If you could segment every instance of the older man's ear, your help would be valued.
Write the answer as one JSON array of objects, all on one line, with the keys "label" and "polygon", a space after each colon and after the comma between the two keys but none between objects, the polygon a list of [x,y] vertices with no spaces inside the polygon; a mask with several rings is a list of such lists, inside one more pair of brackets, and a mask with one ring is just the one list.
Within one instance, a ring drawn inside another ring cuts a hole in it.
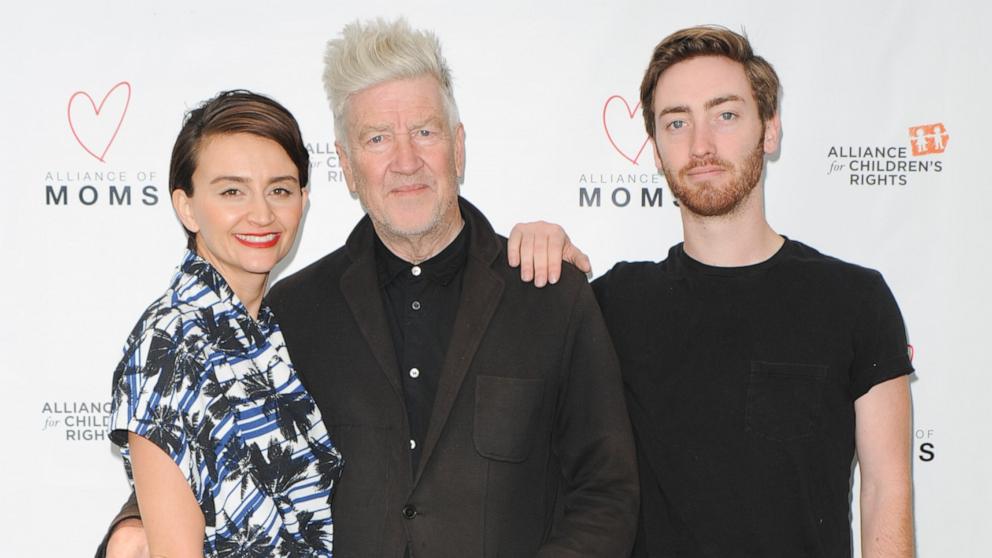
[{"label": "older man's ear", "polygon": [[353,200],[354,199],[358,199],[358,193],[353,180],[352,169],[350,165],[350,160],[348,156],[347,150],[340,142],[336,141],[335,144],[335,150],[337,154],[339,163],[345,178],[346,185]]}]

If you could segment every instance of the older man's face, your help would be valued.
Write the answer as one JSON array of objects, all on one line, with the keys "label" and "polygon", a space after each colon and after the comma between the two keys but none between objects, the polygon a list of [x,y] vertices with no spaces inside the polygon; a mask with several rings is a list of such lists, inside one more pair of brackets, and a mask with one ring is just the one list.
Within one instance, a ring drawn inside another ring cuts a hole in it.
[{"label": "older man's face", "polygon": [[361,91],[350,98],[347,110],[347,150],[339,144],[338,149],[349,190],[357,194],[363,206],[380,232],[401,237],[413,237],[427,234],[443,225],[449,225],[458,219],[458,178],[463,170],[464,156],[464,133],[461,123],[452,131],[438,82],[431,75],[385,82]]}]

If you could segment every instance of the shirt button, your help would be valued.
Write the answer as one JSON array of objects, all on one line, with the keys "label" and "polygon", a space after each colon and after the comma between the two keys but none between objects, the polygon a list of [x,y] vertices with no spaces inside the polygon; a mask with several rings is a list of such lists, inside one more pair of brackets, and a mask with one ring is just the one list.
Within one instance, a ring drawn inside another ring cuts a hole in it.
[{"label": "shirt button", "polygon": [[415,506],[407,504],[402,509],[402,515],[406,520],[411,520],[417,516],[417,510]]},{"label": "shirt button", "polygon": [[414,310],[419,310],[421,307],[421,303],[418,301],[413,301],[411,305],[411,308]]},{"label": "shirt button", "polygon": [[420,373],[420,372],[418,368],[411,368],[409,372],[410,377],[415,379],[419,377]]},{"label": "shirt button", "polygon": [[422,274],[422,270],[420,266],[414,266],[411,268],[411,272],[413,276],[418,277]]},{"label": "shirt button", "polygon": [[416,448],[416,441],[413,439],[411,439],[410,442],[410,449],[412,450]]}]

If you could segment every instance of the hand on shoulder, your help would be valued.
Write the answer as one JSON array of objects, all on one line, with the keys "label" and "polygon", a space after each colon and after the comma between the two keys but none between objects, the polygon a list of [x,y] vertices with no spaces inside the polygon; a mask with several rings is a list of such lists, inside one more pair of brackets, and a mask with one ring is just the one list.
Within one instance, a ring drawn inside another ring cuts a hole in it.
[{"label": "hand on shoulder", "polygon": [[519,223],[514,226],[508,239],[507,249],[509,265],[513,267],[520,267],[522,282],[533,282],[536,287],[541,288],[548,284],[556,284],[561,276],[562,262],[566,261],[589,275],[592,269],[589,257],[574,245],[561,225],[541,221],[526,223]]}]

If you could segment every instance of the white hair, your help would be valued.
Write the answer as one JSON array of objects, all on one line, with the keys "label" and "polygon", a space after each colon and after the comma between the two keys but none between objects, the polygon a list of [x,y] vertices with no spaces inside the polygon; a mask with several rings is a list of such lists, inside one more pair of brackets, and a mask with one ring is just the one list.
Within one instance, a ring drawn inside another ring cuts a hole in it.
[{"label": "white hair", "polygon": [[351,96],[368,88],[392,80],[430,75],[439,82],[450,129],[454,130],[460,120],[453,93],[451,72],[441,52],[440,42],[432,31],[413,30],[404,18],[400,18],[391,22],[379,18],[366,22],[356,21],[343,27],[340,38],[329,40],[325,51],[323,81],[333,115],[336,139],[347,149],[347,107]]}]

